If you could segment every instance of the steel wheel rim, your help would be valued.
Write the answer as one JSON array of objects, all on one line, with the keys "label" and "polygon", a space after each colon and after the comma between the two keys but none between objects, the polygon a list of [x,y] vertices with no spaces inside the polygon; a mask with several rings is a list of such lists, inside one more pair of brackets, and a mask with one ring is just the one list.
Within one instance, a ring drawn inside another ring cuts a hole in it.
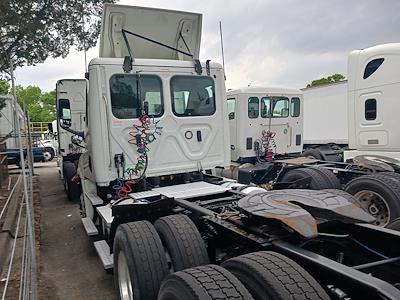
[{"label": "steel wheel rim", "polygon": [[390,213],[388,205],[384,198],[376,192],[365,190],[356,193],[354,196],[358,201],[362,209],[376,218],[374,224],[381,227],[385,227],[389,223],[390,217]]},{"label": "steel wheel rim", "polygon": [[121,251],[118,255],[118,279],[120,295],[120,299],[123,300],[130,300],[134,299],[133,289],[132,284],[130,277],[127,261],[125,256],[123,252]]}]

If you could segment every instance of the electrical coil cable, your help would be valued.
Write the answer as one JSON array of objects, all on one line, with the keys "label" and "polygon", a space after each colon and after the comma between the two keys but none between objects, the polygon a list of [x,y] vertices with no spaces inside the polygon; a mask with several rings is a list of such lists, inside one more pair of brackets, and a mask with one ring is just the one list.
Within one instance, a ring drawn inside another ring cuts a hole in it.
[{"label": "electrical coil cable", "polygon": [[272,111],[273,101],[270,101],[269,107],[267,111],[266,116],[268,116],[268,130],[262,130],[261,134],[261,138],[256,140],[258,142],[258,146],[255,150],[258,162],[269,162],[273,160],[276,154],[277,150],[277,145],[275,140],[276,132],[271,131],[272,123]]},{"label": "electrical coil cable", "polygon": [[276,132],[271,132],[270,130],[266,131],[267,130],[262,130],[261,138],[257,140],[259,147],[255,150],[257,159],[260,162],[268,162],[273,160],[277,150],[277,147],[276,142],[274,138],[276,136]]},{"label": "electrical coil cable", "polygon": [[[134,124],[129,134],[130,138],[128,139],[128,143],[137,147],[137,153],[138,155],[136,164],[130,168],[126,168],[123,154],[119,157],[116,158],[117,174],[118,176],[116,182],[113,187],[119,199],[124,198],[130,193],[132,192],[132,187],[143,179],[145,175],[148,163],[148,154],[149,150],[148,145],[155,141],[161,133],[162,128],[159,124],[160,120],[155,121],[154,118],[152,119],[147,115],[143,115],[139,117],[140,125]],[[122,167],[122,174],[120,174],[120,167]]]}]

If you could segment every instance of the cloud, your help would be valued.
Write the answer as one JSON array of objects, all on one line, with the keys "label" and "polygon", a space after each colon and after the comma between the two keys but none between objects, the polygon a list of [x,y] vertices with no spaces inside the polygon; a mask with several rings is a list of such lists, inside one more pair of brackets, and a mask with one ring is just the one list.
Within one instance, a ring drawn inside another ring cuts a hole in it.
[{"label": "cloud", "polygon": [[[399,30],[400,26],[400,0],[359,0],[349,1],[341,0],[329,1],[310,0],[306,1],[292,0],[273,1],[259,0],[235,0],[225,1],[205,0],[201,1],[177,0],[167,2],[160,0],[123,0],[121,4],[164,8],[198,12],[203,13],[203,30],[201,52],[201,58],[221,61],[220,39],[218,21],[222,21],[223,28],[227,81],[227,87],[232,88],[249,85],[268,85],[301,88],[314,79],[336,73],[346,74],[348,52],[352,50],[389,42],[400,42]],[[82,78],[84,74],[83,53],[72,51],[66,59],[49,59],[43,64],[33,67],[20,68],[17,72],[18,83],[25,85],[31,84],[38,85],[44,90],[54,89],[56,80],[62,78]],[[95,48],[89,51],[88,58],[96,57],[99,49]]]}]

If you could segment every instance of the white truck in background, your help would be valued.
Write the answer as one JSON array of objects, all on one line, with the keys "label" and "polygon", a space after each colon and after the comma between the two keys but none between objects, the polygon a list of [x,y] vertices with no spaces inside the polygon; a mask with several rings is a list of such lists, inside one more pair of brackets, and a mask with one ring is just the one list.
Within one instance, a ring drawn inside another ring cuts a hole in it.
[{"label": "white truck in background", "polygon": [[[400,159],[400,136],[398,132],[398,118],[396,113],[400,108],[399,96],[400,92],[400,43],[379,45],[361,50],[355,50],[350,53],[348,63],[348,80],[330,85],[303,89],[304,94],[305,136],[305,149],[310,156],[321,156],[316,158],[328,160],[342,159],[346,161],[351,161],[356,157],[362,155],[379,162],[380,165],[390,168],[387,164],[398,164],[394,159]],[[376,155],[380,159],[375,159],[371,157]],[[361,160],[366,163],[365,159],[355,158]],[[310,148],[315,153],[309,153]]]},{"label": "white truck in background", "polygon": [[[80,193],[80,186],[75,183],[73,179],[77,172],[78,160],[82,153],[86,151],[85,146],[81,138],[74,134],[63,129],[58,121],[52,130],[57,129],[58,151],[58,158],[59,172],[64,184],[65,190],[70,201],[76,200]],[[78,131],[83,131],[86,123],[86,105],[87,83],[87,79],[62,79],[57,81],[56,87],[57,119],[59,120],[61,112],[65,109],[69,109],[72,119],[71,127]]]}]

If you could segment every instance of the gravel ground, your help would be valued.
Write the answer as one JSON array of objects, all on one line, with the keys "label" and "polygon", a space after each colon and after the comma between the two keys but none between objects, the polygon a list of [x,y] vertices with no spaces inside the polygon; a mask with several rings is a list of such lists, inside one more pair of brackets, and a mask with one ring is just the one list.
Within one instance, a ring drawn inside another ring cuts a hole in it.
[{"label": "gravel ground", "polygon": [[88,300],[93,299],[103,299],[112,300],[117,298],[113,282],[113,276],[104,270],[91,240],[86,234],[80,220],[79,205],[68,201],[54,161],[35,164],[36,172],[39,176],[39,184],[41,204],[40,256],[39,299],[67,299],[71,300],[80,299]]}]

